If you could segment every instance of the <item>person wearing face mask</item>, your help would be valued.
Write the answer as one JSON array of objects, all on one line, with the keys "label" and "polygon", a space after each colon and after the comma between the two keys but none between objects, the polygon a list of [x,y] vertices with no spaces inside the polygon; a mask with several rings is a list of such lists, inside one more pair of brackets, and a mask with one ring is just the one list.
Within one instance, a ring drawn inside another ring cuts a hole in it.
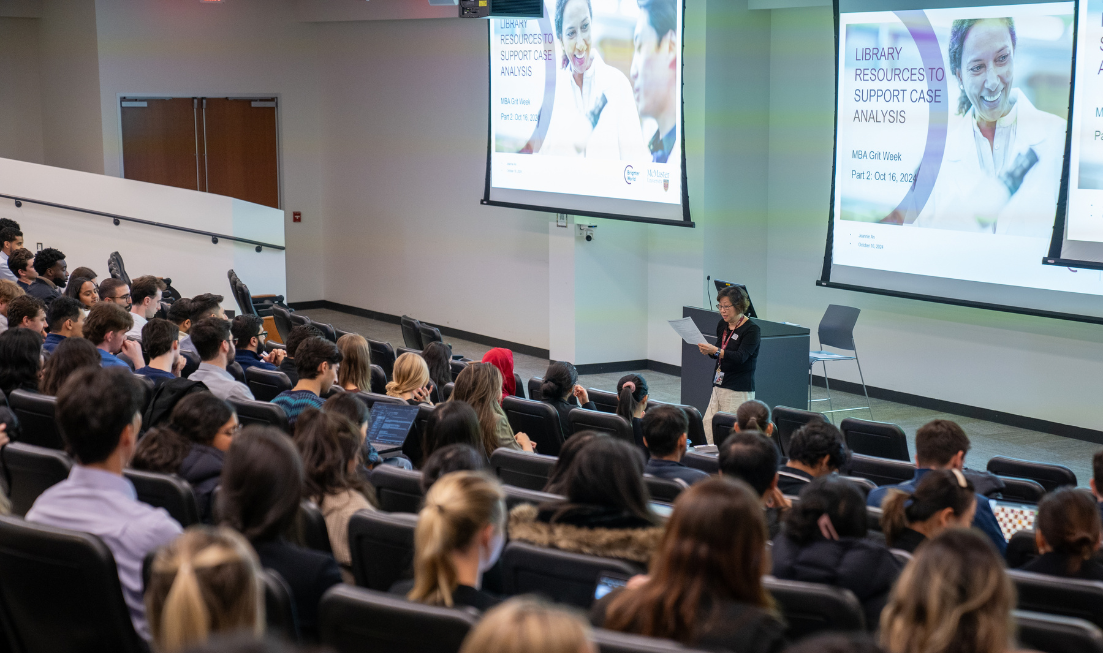
[{"label": "person wearing face mask", "polygon": [[498,481],[481,472],[460,471],[443,476],[435,482],[426,494],[424,506],[419,514],[415,535],[414,579],[396,583],[391,592],[425,604],[452,607],[466,606],[486,611],[497,605],[501,599],[481,590],[482,575],[496,564],[505,543],[505,513],[504,494]]}]

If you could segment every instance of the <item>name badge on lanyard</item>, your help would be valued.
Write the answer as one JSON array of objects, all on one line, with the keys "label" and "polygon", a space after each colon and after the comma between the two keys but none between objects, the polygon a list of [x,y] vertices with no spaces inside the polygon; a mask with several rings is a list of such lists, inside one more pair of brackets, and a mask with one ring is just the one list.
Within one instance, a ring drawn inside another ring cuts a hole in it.
[{"label": "name badge on lanyard", "polygon": [[[718,355],[716,370],[713,385],[716,386],[721,386],[723,382],[725,374],[720,370],[721,360],[722,360]],[[733,340],[739,340],[733,329],[728,335],[721,340],[720,350],[724,350],[729,342]]]}]

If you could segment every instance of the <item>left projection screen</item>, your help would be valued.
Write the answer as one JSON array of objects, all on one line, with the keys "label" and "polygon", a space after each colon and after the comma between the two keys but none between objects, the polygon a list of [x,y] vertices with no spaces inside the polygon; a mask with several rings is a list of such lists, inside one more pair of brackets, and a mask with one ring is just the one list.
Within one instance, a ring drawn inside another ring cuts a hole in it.
[{"label": "left projection screen", "polygon": [[483,203],[610,218],[691,226],[685,178],[682,103],[682,59],[683,9],[681,0],[649,0],[642,9],[636,2],[592,3],[588,0],[545,0],[543,19],[489,19],[490,87],[488,162]]}]

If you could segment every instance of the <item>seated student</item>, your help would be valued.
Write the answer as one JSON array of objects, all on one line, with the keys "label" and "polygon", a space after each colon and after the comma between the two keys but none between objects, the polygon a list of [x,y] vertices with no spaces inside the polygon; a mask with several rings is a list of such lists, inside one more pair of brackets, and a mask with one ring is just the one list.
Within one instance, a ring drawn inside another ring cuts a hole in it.
[{"label": "seated student", "polygon": [[482,574],[497,563],[505,542],[505,507],[503,490],[497,480],[481,472],[459,471],[441,477],[426,493],[424,506],[420,511],[415,532],[414,579],[397,582],[391,592],[406,595],[409,600],[446,607],[471,607],[484,612],[498,604],[501,600],[481,590]]},{"label": "seated student", "polygon": [[8,267],[11,272],[16,278],[17,286],[28,293],[30,287],[38,278],[37,273],[33,267],[34,257],[34,253],[27,249],[23,248],[14,251],[8,259]]},{"label": "seated student", "polygon": [[98,292],[101,302],[109,302],[120,306],[127,312],[129,312],[132,304],[130,286],[121,280],[109,277],[102,282],[98,288]]},{"label": "seated student", "polygon": [[643,442],[642,418],[647,408],[648,394],[649,390],[645,379],[640,375],[630,374],[623,377],[618,381],[617,390],[619,399],[616,414],[622,417],[632,425],[635,442],[647,456],[647,449]]},{"label": "seated student", "polygon": [[64,296],[75,299],[81,303],[86,310],[90,309],[94,304],[99,302],[99,296],[96,284],[93,280],[83,277],[78,277],[71,274],[64,293]]},{"label": "seated student", "polygon": [[7,265],[10,255],[16,251],[23,248],[23,233],[18,227],[5,227],[0,229],[0,279],[8,280],[15,284],[17,279]]},{"label": "seated student", "polygon": [[[372,444],[366,439],[370,421],[370,412],[365,403],[353,394],[341,392],[335,394],[325,401],[322,407],[323,411],[340,415],[351,421],[358,428],[363,446],[363,465],[370,469],[383,462],[379,454]],[[397,457],[391,464],[405,468],[409,467],[399,462],[404,460]]]},{"label": "seated student", "polygon": [[[210,391],[218,397],[225,400],[231,399],[245,401],[255,401],[253,394],[245,384],[238,381],[225,369],[234,358],[234,346],[231,341],[230,326],[227,320],[216,317],[208,317],[194,323],[189,334],[193,346],[197,349],[202,362],[195,371],[190,374],[189,380],[204,383]],[[180,349],[184,349],[184,344],[181,340]]]},{"label": "seated student", "polygon": [[98,274],[86,266],[80,266],[69,273],[69,280],[67,284],[67,288],[73,285],[73,280],[79,278],[83,278],[87,279],[93,283],[93,285],[97,285]]},{"label": "seated student", "polygon": [[25,293],[15,282],[4,279],[0,279],[0,334],[8,328],[8,307],[11,301]]},{"label": "seated student", "polygon": [[814,479],[837,471],[845,465],[850,455],[841,432],[833,425],[822,420],[813,420],[796,431],[792,436],[789,443],[789,460],[778,472],[778,488],[784,495],[798,496],[803,488]]},{"label": "seated student", "polygon": [[1039,504],[1037,519],[1035,523],[1035,539],[1040,556],[1022,567],[1022,571],[1086,580],[1103,581],[1103,565],[1091,558],[1099,548],[1102,539],[1100,514],[1095,499],[1089,492],[1070,487],[1061,487],[1045,495]]},{"label": "seated student", "polygon": [[680,407],[663,405],[653,408],[642,417],[643,442],[650,453],[650,457],[645,467],[644,473],[650,476],[675,481],[686,487],[710,477],[706,472],[685,466],[681,461],[687,450],[688,419]]},{"label": "seated student", "polygon": [[386,388],[386,395],[404,400],[410,405],[426,404],[430,405],[431,384],[427,365],[421,356],[412,352],[405,352],[397,358],[393,368],[392,381],[388,382]]},{"label": "seated student", "polygon": [[688,647],[742,653],[779,653],[785,645],[784,627],[761,580],[768,571],[767,532],[757,494],[743,482],[716,478],[699,483],[679,495],[646,577],[634,579],[630,588],[615,590],[595,603],[589,614],[595,627],[676,641]]},{"label": "seated student", "polygon": [[[880,507],[889,490],[895,488],[912,492],[924,475],[935,469],[963,469],[965,456],[971,446],[968,438],[960,426],[950,420],[933,420],[918,429],[916,433],[916,459],[917,469],[913,480],[894,486],[881,486],[871,491],[866,499],[869,506]],[[983,531],[991,539],[1001,553],[1006,551],[1007,544],[987,498],[977,493],[976,509],[973,526]]]},{"label": "seated student", "polygon": [[155,381],[167,381],[180,376],[186,363],[185,359],[180,355],[179,342],[177,337],[178,331],[176,325],[167,320],[159,318],[151,318],[142,329],[142,341],[144,349],[150,360],[148,364],[136,370],[137,374],[149,377]]},{"label": "seated student", "polygon": [[[215,318],[226,321],[226,316],[221,306],[224,296],[208,293],[204,293],[191,298],[188,305],[191,310],[190,323],[192,327],[202,320],[210,318]],[[201,353],[192,341],[191,327],[188,332],[180,341],[182,351],[192,351],[197,354]],[[229,360],[234,360],[232,355]]]},{"label": "seated student", "polygon": [[646,565],[656,548],[663,531],[660,520],[649,507],[650,498],[643,480],[643,460],[637,449],[626,442],[607,437],[596,439],[578,452],[571,467],[564,500],[537,506],[522,503],[510,512],[509,531],[511,539],[573,552],[624,559]]},{"label": "seated student", "polygon": [[298,381],[292,389],[284,391],[272,399],[272,403],[280,406],[286,414],[290,425],[294,426],[300,414],[308,407],[321,408],[324,402],[321,396],[328,393],[336,381],[337,369],[342,357],[335,344],[323,338],[310,338],[300,344],[296,352],[296,365],[298,373]]},{"label": "seated student", "polygon": [[306,641],[316,641],[318,632],[318,607],[321,597],[329,588],[342,582],[340,569],[332,555],[303,548],[288,541],[287,537],[294,530],[302,496],[304,473],[302,461],[290,438],[278,428],[254,425],[246,428],[234,437],[225,457],[216,513],[224,523],[244,535],[253,546],[263,567],[277,571],[290,587],[300,631]]},{"label": "seated student", "polygon": [[8,322],[8,328],[12,329],[19,328],[25,328],[38,334],[44,339],[47,335],[47,329],[46,308],[42,301],[28,294],[23,294],[9,301],[7,312]]},{"label": "seated student", "polygon": [[166,313],[166,318],[177,326],[179,332],[178,339],[182,339],[187,333],[191,325],[191,321],[190,317],[192,304],[190,299],[186,298],[180,298],[169,305],[169,307]]},{"label": "seated student", "polygon": [[39,385],[39,392],[46,395],[56,396],[65,381],[76,371],[85,367],[100,367],[102,359],[97,348],[88,339],[82,338],[67,338],[57,346],[53,353],[46,361],[43,367],[42,381]]},{"label": "seated student", "polygon": [[61,296],[60,288],[64,288],[68,279],[65,254],[54,248],[45,248],[35,254],[33,264],[37,277],[26,290],[27,293],[41,300],[48,306],[56,297]]},{"label": "seated student", "polygon": [[131,464],[136,469],[180,476],[191,485],[196,498],[201,520],[209,523],[212,518],[211,496],[219,483],[224,463],[224,456],[240,426],[236,413],[229,404],[208,392],[194,392],[183,397],[173,408],[166,425],[149,430],[140,441]]},{"label": "seated student", "polygon": [[422,466],[422,477],[420,485],[422,491],[425,495],[436,481],[448,474],[460,471],[482,471],[488,468],[488,463],[479,450],[467,444],[457,444],[444,445],[435,451],[425,461]]},{"label": "seated student", "polygon": [[298,383],[298,375],[294,358],[295,352],[299,345],[305,340],[313,337],[324,338],[324,334],[316,327],[312,325],[298,325],[293,327],[287,339],[286,346],[286,354],[279,366],[279,371],[287,375],[292,384]]},{"label": "seated student", "polygon": [[525,433],[514,433],[501,406],[502,378],[497,368],[488,363],[472,363],[467,365],[457,377],[450,401],[463,401],[469,403],[478,416],[483,450],[488,459],[495,449],[500,447],[531,452],[535,451],[535,446]]},{"label": "seated student", "polygon": [[28,522],[90,533],[99,537],[113,554],[126,603],[136,630],[145,640],[150,638],[143,598],[142,566],[146,555],[172,540],[183,531],[180,526],[165,510],[137,501],[134,486],[122,474],[135,449],[141,422],[141,405],[144,394],[129,370],[113,368],[90,368],[76,371],[58,393],[55,418],[67,448],[75,463],[68,479],[51,487],[39,496],[26,516]]},{"label": "seated student", "polygon": [[135,323],[127,334],[128,338],[141,341],[141,331],[147,320],[153,318],[160,309],[163,292],[167,287],[163,281],[151,275],[147,275],[133,279],[130,287],[131,297],[131,305],[130,312]]},{"label": "seated student", "polygon": [[1014,650],[1012,641],[1015,629],[1012,613],[1016,603],[1016,594],[1001,557],[983,535],[968,529],[948,529],[918,550],[913,560],[903,571],[879,620],[869,622],[870,629],[880,625],[880,643],[886,653],[948,652],[963,653],[1009,653]]},{"label": "seated student", "polygon": [[231,323],[231,332],[235,341],[236,354],[234,360],[240,364],[243,371],[251,367],[256,367],[270,371],[278,371],[278,365],[286,354],[285,350],[279,349],[263,354],[258,353],[264,348],[267,334],[263,329],[263,321],[258,315],[237,315]]},{"label": "seated student", "polygon": [[[440,448],[456,444],[465,444],[483,452],[482,440],[478,417],[474,409],[464,401],[449,401],[435,406],[427,422],[422,438],[423,442],[421,453],[423,458],[429,458]],[[483,454],[484,463],[489,461]]]},{"label": "seated student", "polygon": [[516,392],[516,379],[514,375],[514,365],[513,354],[511,350],[504,348],[497,347],[489,350],[482,358],[481,362],[491,364],[499,370],[503,380],[502,398],[509,396],[514,396]]},{"label": "seated student", "polygon": [[875,624],[900,570],[900,564],[883,544],[866,538],[868,528],[866,507],[860,490],[846,479],[828,475],[819,477],[807,484],[800,494],[800,502],[788,511],[780,535],[774,539],[771,554],[773,561],[772,575],[780,579],[828,584],[851,590],[861,603],[866,615],[867,624]]},{"label": "seated student", "polygon": [[444,399],[442,393],[445,385],[454,381],[451,369],[451,348],[438,340],[426,345],[420,354],[426,363],[436,396],[433,403],[438,403]]},{"label": "seated student", "polygon": [[774,425],[771,419],[771,412],[769,406],[762,401],[751,399],[740,404],[735,413],[737,422],[734,430],[741,431],[759,431],[769,437],[774,438]]},{"label": "seated student", "polygon": [[1092,460],[1092,477],[1089,481],[1089,485],[1093,496],[1097,502],[1102,516],[1103,514],[1103,450],[1094,453]]},{"label": "seated student", "polygon": [[63,296],[54,300],[50,305],[48,318],[49,330],[42,347],[44,352],[51,354],[61,342],[68,338],[73,337],[79,338],[83,337],[84,314],[83,305],[77,300]]},{"label": "seated student", "polygon": [[24,328],[14,328],[6,331],[0,335],[0,389],[6,397],[15,390],[38,391],[40,373],[42,365],[42,357],[41,353],[42,341],[38,334]]},{"label": "seated student", "polygon": [[337,340],[337,346],[342,355],[342,361],[338,371],[337,385],[347,392],[372,392],[371,379],[371,362],[370,349],[366,339],[362,336],[352,333],[346,333]]},{"label": "seated student", "polygon": [[465,639],[458,653],[598,653],[598,647],[594,644],[589,626],[575,611],[531,596],[523,596],[511,599],[489,611],[471,630]]},{"label": "seated student", "polygon": [[779,533],[784,512],[792,506],[778,488],[778,467],[779,455],[776,446],[766,435],[758,431],[742,430],[729,435],[719,447],[719,472],[722,477],[737,479],[748,483],[759,495],[765,516],[769,539],[773,540]]},{"label": "seated student", "polygon": [[348,526],[351,516],[361,510],[375,510],[376,505],[374,488],[356,472],[361,465],[362,440],[358,426],[344,416],[333,412],[307,408],[297,420],[293,439],[303,461],[305,497],[316,504],[324,517],[334,558],[342,568],[342,574],[346,582],[353,583],[348,535]]},{"label": "seated student", "polygon": [[574,461],[580,451],[597,438],[610,437],[606,434],[594,431],[583,431],[575,434],[562,445],[560,452],[553,466],[543,491],[551,494],[566,495],[570,474],[573,468]]},{"label": "seated student", "polygon": [[[559,423],[564,441],[568,441],[572,436],[569,415],[570,411],[575,408],[581,408],[589,410],[597,410],[596,405],[589,398],[588,393],[582,386],[577,383],[578,374],[574,365],[563,360],[550,364],[545,373],[541,387],[541,400],[555,408],[559,416]],[[577,405],[572,405],[569,401],[572,397],[577,401]]]},{"label": "seated student", "polygon": [[116,355],[121,353],[126,355],[135,366],[140,366],[144,360],[140,345],[136,341],[128,340],[126,334],[133,324],[132,316],[121,307],[112,303],[101,302],[90,310],[83,327],[84,337],[91,341],[99,350],[102,367],[123,367],[129,371],[131,367]]},{"label": "seated student", "polygon": [[911,491],[891,489],[882,504],[881,525],[888,547],[914,553],[921,544],[948,528],[969,527],[973,520],[976,508],[976,496],[972,485],[958,469],[946,470],[935,470],[925,475]]},{"label": "seated student", "polygon": [[255,553],[244,538],[232,529],[195,526],[158,551],[151,564],[149,583],[145,599],[154,649],[160,653],[176,653],[206,643],[209,638],[219,633],[250,632],[258,637],[264,633],[264,593],[259,562]]}]

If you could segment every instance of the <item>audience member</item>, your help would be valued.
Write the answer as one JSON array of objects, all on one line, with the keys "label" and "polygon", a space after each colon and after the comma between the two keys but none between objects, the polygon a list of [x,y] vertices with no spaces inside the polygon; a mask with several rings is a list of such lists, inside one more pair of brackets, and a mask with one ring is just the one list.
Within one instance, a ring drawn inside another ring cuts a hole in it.
[{"label": "audience member", "polygon": [[27,249],[23,248],[14,251],[8,259],[8,267],[10,271],[16,278],[17,285],[27,293],[31,285],[38,279],[38,275],[34,268],[34,253]]},{"label": "audience member", "polygon": [[402,399],[411,405],[423,404],[432,405],[429,400],[432,386],[427,365],[421,356],[412,352],[406,352],[398,357],[394,365],[392,374],[393,380],[387,383],[386,390],[387,395]]},{"label": "audience member", "polygon": [[73,280],[79,278],[83,278],[87,279],[96,285],[98,276],[94,271],[87,267],[83,266],[80,266],[69,273],[69,280],[66,287],[73,285]]},{"label": "audience member", "polygon": [[[338,392],[326,400],[322,407],[323,411],[341,415],[353,422],[358,427],[363,443],[363,462],[369,470],[384,461],[371,443],[366,439],[370,421],[370,411],[364,402],[352,393]],[[393,459],[396,466],[407,468],[408,462],[401,458]]]},{"label": "audience member", "polygon": [[180,355],[177,326],[169,321],[161,318],[152,318],[146,322],[142,330],[142,343],[149,360],[147,365],[136,370],[136,373],[150,378],[157,382],[167,381],[180,376],[187,361]]},{"label": "audience member", "polygon": [[13,228],[17,230],[22,230],[18,222],[9,218],[0,218],[0,230],[7,228]]},{"label": "audience member", "polygon": [[[190,319],[190,324],[193,328],[198,322],[210,318],[217,318],[226,322],[226,316],[221,306],[224,296],[206,293],[191,298],[188,305],[191,310]],[[192,329],[190,328],[180,342],[181,350],[190,351],[201,355],[197,347],[192,343]],[[234,356],[230,356],[228,360],[233,360]]]},{"label": "audience member", "polygon": [[303,493],[304,475],[303,464],[290,438],[283,432],[273,427],[249,426],[235,436],[225,457],[216,513],[225,524],[234,528],[248,539],[256,551],[263,567],[279,572],[290,588],[301,633],[309,641],[316,641],[318,626],[318,603],[327,589],[342,582],[340,569],[332,555],[299,547],[285,539],[295,525]]},{"label": "audience member", "polygon": [[850,453],[841,433],[834,425],[816,418],[799,429],[792,436],[788,445],[789,460],[778,472],[778,488],[784,495],[798,496],[803,488],[814,479],[838,471],[847,463]]},{"label": "audience member", "polygon": [[270,353],[259,353],[265,349],[267,332],[263,330],[263,321],[258,315],[237,315],[231,323],[231,332],[234,339],[236,352],[234,360],[240,365],[243,371],[252,367],[275,372],[285,353],[283,349],[276,349]]},{"label": "audience member", "polygon": [[642,376],[635,374],[630,374],[622,377],[617,383],[618,404],[616,414],[623,418],[633,427],[634,441],[646,455],[647,449],[643,442],[642,418],[647,408],[649,390],[646,381]]},{"label": "audience member", "polygon": [[[923,476],[932,470],[943,469],[952,469],[963,470],[965,457],[971,445],[963,429],[957,423],[947,420],[933,420],[918,429],[916,433],[916,460],[917,468],[913,480],[894,486],[881,486],[871,491],[867,499],[868,506],[880,507],[889,490],[895,488],[912,492]],[[977,493],[973,526],[983,531],[993,542],[1002,554],[1006,549],[1007,544],[987,498]]]},{"label": "audience member", "polygon": [[582,449],[597,438],[608,437],[606,434],[594,431],[583,431],[575,434],[562,445],[543,491],[549,493],[564,496],[567,492],[570,474],[573,468],[575,458]]},{"label": "audience member", "polygon": [[771,420],[771,412],[769,406],[761,401],[752,399],[742,403],[736,411],[736,431],[759,431],[772,438],[774,431],[774,426]]},{"label": "audience member", "polygon": [[764,433],[753,430],[746,430],[731,433],[719,447],[719,472],[722,477],[736,479],[746,482],[758,493],[764,510],[769,538],[773,540],[779,534],[783,514],[792,506],[778,488],[779,477],[778,472],[779,455],[776,446]]},{"label": "audience member", "polygon": [[348,333],[339,338],[337,342],[338,349],[342,355],[342,359],[338,374],[338,384],[343,390],[351,392],[372,392],[371,377],[371,362],[370,349],[366,339],[358,334]]},{"label": "audience member", "polygon": [[161,306],[163,292],[167,287],[163,281],[151,275],[145,275],[132,280],[130,288],[131,296],[131,302],[130,312],[135,323],[127,335],[131,339],[141,341],[142,329],[148,320],[154,317]]},{"label": "audience member", "polygon": [[532,597],[518,597],[509,600],[489,611],[471,630],[465,639],[458,653],[599,653],[594,644],[589,626],[580,616],[566,608],[557,606]]},{"label": "audience member", "polygon": [[481,451],[467,444],[456,443],[446,445],[437,449],[425,461],[421,468],[422,476],[420,484],[423,494],[427,493],[436,481],[445,475],[460,471],[483,471],[487,469],[488,464]]},{"label": "audience member", "polygon": [[488,363],[470,363],[457,377],[450,401],[464,401],[471,405],[479,419],[483,450],[488,459],[495,449],[500,447],[533,452],[536,448],[525,433],[514,433],[500,404],[502,393],[502,377],[497,368]]},{"label": "audience member", "polygon": [[42,339],[37,333],[25,328],[11,328],[0,335],[0,361],[4,361],[0,368],[0,390],[7,397],[15,390],[24,390],[37,393],[42,363]]},{"label": "audience member", "polygon": [[1086,580],[1103,581],[1103,565],[1092,558],[1101,545],[1101,520],[1096,502],[1089,492],[1071,487],[1061,487],[1045,495],[1039,504],[1035,527],[1035,539],[1040,556],[1022,567],[1022,571]]},{"label": "audience member", "polygon": [[312,325],[298,325],[293,327],[287,338],[286,347],[286,355],[279,366],[279,370],[288,376],[292,384],[298,383],[298,375],[294,358],[296,350],[301,343],[307,339],[313,337],[324,338],[324,334],[316,327]]},{"label": "audience member", "polygon": [[109,368],[85,368],[74,372],[58,393],[55,418],[67,448],[75,463],[67,479],[51,487],[39,496],[26,516],[27,521],[89,533],[98,536],[113,554],[127,605],[136,630],[145,640],[150,638],[143,599],[142,565],[146,555],[172,540],[182,532],[180,525],[164,511],[137,500],[133,484],[122,474],[135,449],[141,422],[142,389],[128,370]]},{"label": "audience member", "polygon": [[422,457],[428,459],[439,449],[454,444],[466,444],[479,451],[483,458],[484,464],[488,460],[484,452],[478,417],[474,409],[466,402],[457,400],[443,403],[436,406],[429,417],[423,434]]},{"label": "audience member", "polygon": [[186,335],[190,328],[191,324],[190,314],[191,314],[192,303],[190,299],[186,298],[179,298],[171,304],[166,312],[166,318],[178,327],[180,339]]},{"label": "audience member", "polygon": [[99,287],[98,292],[101,302],[108,302],[121,306],[127,312],[131,311],[132,301],[132,297],[129,285],[119,279],[109,277],[102,282]]},{"label": "audience member", "polygon": [[888,547],[914,553],[919,546],[947,528],[968,527],[972,522],[976,507],[976,497],[972,485],[959,470],[934,470],[924,476],[912,491],[897,489],[890,490],[882,505],[881,525]]},{"label": "audience member", "polygon": [[359,428],[346,417],[335,412],[306,408],[296,422],[294,440],[304,466],[304,496],[316,504],[324,517],[334,558],[341,567],[346,582],[353,583],[348,535],[348,523],[353,514],[361,510],[375,510],[375,490],[357,473],[361,465],[362,440]]},{"label": "audience member", "polygon": [[497,347],[489,350],[482,358],[481,362],[490,364],[497,368],[501,375],[503,384],[502,393],[502,398],[516,395],[516,379],[514,375],[514,367],[513,354],[511,350],[504,348]]},{"label": "audience member", "polygon": [[64,296],[78,300],[86,310],[90,309],[93,305],[99,301],[99,295],[96,285],[94,281],[84,277],[77,277],[71,274],[64,293]]},{"label": "audience member", "polygon": [[784,646],[784,627],[762,582],[762,576],[769,571],[766,528],[757,494],[743,482],[724,479],[709,479],[683,492],[677,500],[651,564],[648,576],[633,582],[631,589],[615,590],[598,601],[591,610],[591,620],[596,627],[677,641],[689,647],[738,653],[779,653]]},{"label": "audience member", "polygon": [[649,504],[650,497],[643,480],[643,460],[638,450],[626,442],[607,437],[595,439],[578,452],[571,466],[564,500],[537,506],[521,504],[511,511],[509,525],[511,539],[573,552],[619,558],[644,564],[648,563],[663,531],[660,520],[651,510]]},{"label": "audience member", "polygon": [[71,337],[83,338],[84,314],[83,305],[77,300],[62,296],[54,300],[50,305],[48,319],[49,330],[42,347],[44,352],[51,354],[61,342]]},{"label": "audience member", "polygon": [[415,532],[414,580],[397,582],[391,592],[405,595],[411,600],[432,605],[455,607],[467,606],[484,612],[498,604],[499,599],[481,590],[482,575],[496,564],[505,543],[505,514],[504,494],[498,481],[481,472],[459,471],[440,477],[426,493],[424,506],[420,511]]},{"label": "audience member", "polygon": [[802,639],[798,644],[785,649],[785,653],[884,653],[869,633],[828,633],[816,635]]},{"label": "audience member", "polygon": [[42,301],[28,294],[23,294],[13,299],[9,302],[7,310],[8,328],[25,328],[38,334],[44,339],[47,334],[46,306]]},{"label": "audience member", "polygon": [[[577,383],[578,375],[574,365],[564,361],[557,361],[548,366],[541,387],[541,400],[555,408],[558,414],[560,427],[564,441],[568,441],[572,436],[569,414],[572,409],[580,407],[589,410],[597,410],[596,406],[589,398],[587,391]],[[577,405],[569,404],[572,396]]]},{"label": "audience member", "polygon": [[663,405],[651,409],[642,417],[643,442],[651,455],[645,467],[645,475],[674,481],[686,487],[710,477],[706,472],[685,466],[681,461],[687,450],[687,442],[688,420],[683,410],[676,406]]},{"label": "audience member", "polygon": [[833,585],[852,591],[861,603],[869,624],[875,624],[900,570],[900,564],[883,544],[866,538],[868,528],[866,507],[860,490],[850,482],[832,475],[817,477],[805,486],[800,495],[800,502],[787,513],[781,534],[774,539],[771,553],[773,560],[772,574],[777,578]]},{"label": "audience member", "polygon": [[290,390],[284,391],[272,399],[272,403],[280,406],[286,414],[290,425],[294,426],[300,414],[308,407],[321,408],[324,402],[322,396],[328,393],[336,381],[338,368],[342,356],[336,345],[324,338],[310,338],[301,343],[296,352],[296,364],[298,375],[298,383]]},{"label": "audience member", "polygon": [[7,264],[11,255],[17,250],[23,248],[23,235],[22,231],[14,227],[5,227],[0,230],[0,278],[14,282],[18,280]]},{"label": "audience member", "polygon": [[[189,380],[204,383],[210,391],[221,399],[227,400],[254,401],[254,396],[246,385],[236,380],[226,369],[229,362],[234,360],[234,346],[231,340],[229,321],[218,317],[207,317],[193,323],[189,336],[202,361],[195,372],[190,373]],[[181,340],[180,349],[184,349],[184,344]]]},{"label": "audience member", "polygon": [[0,279],[0,334],[8,328],[8,307],[11,301],[26,293],[16,283],[5,279]]},{"label": "audience member", "polygon": [[[451,367],[451,348],[438,340],[426,345],[421,354],[428,368],[430,379],[434,385],[434,389],[439,393],[443,391],[444,385],[453,382]],[[438,402],[443,399],[443,395],[437,395]]]},{"label": "audience member", "polygon": [[27,293],[40,299],[48,306],[53,300],[61,294],[59,289],[65,287],[68,277],[65,254],[54,248],[45,248],[35,254],[33,265],[38,278],[26,289]]},{"label": "audience member", "polygon": [[196,497],[201,520],[209,523],[212,519],[211,495],[219,484],[225,455],[240,427],[238,417],[231,406],[209,392],[195,392],[185,396],[177,402],[170,415],[168,423],[150,430],[139,442],[132,464],[134,468],[153,472],[178,475],[190,484]]},{"label": "audience member", "polygon": [[1004,568],[1003,559],[984,536],[969,529],[949,529],[933,539],[918,550],[912,562],[904,569],[880,618],[869,625],[880,624],[880,642],[886,653],[1007,653],[1015,648],[1012,643],[1015,629],[1012,612],[1016,604],[1016,592]]},{"label": "audience member", "polygon": [[84,337],[91,341],[99,350],[104,367],[116,366],[131,369],[131,366],[117,356],[119,353],[125,354],[134,365],[140,365],[144,360],[140,346],[137,342],[127,339],[126,334],[133,324],[132,316],[116,304],[102,302],[93,307],[85,321],[83,329]]},{"label": "audience member", "polygon": [[213,634],[251,632],[258,639],[265,631],[264,592],[260,566],[256,554],[242,536],[230,528],[191,527],[169,545],[159,550],[151,563],[149,584],[145,599],[154,649],[161,653],[177,653],[205,643]]},{"label": "audience member", "polygon": [[68,338],[59,344],[43,366],[43,379],[38,391],[43,394],[55,396],[69,376],[78,370],[85,367],[100,367],[102,360],[98,349],[86,338]]}]

